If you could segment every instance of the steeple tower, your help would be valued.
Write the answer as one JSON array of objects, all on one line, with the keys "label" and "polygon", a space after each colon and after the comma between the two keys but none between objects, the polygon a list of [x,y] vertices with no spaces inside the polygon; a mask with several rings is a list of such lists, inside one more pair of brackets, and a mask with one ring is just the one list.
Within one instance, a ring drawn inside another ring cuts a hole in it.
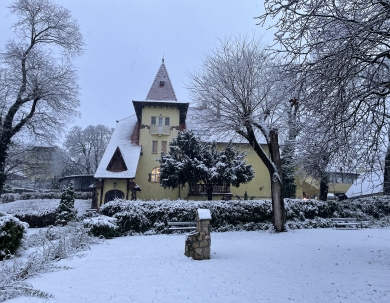
[{"label": "steeple tower", "polygon": [[163,57],[162,62],[162,63],[153,82],[148,94],[145,100],[172,101],[177,101],[177,99],[171,82],[167,71],[164,63],[164,59]]}]

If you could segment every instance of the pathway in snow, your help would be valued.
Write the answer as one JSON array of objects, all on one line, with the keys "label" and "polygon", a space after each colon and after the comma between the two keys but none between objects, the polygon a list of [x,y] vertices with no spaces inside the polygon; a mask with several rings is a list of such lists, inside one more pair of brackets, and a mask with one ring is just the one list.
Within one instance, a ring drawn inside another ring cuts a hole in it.
[{"label": "pathway in snow", "polygon": [[6,301],[11,303],[28,302],[138,302],[294,302],[390,302],[390,228],[378,229],[348,230],[321,229],[297,230],[279,234],[263,232],[238,232],[212,233],[212,260],[194,261],[184,256],[184,235],[167,235],[126,237],[109,240],[104,244],[94,245],[90,251],[83,252],[83,256],[60,262],[73,269],[58,272],[48,273],[30,280],[34,287],[53,295],[54,299],[46,299],[22,297]]}]

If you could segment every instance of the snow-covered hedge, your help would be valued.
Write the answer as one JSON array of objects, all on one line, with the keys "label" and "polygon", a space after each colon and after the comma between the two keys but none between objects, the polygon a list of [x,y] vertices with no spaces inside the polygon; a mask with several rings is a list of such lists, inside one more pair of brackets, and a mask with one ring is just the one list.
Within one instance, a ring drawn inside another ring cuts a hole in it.
[{"label": "snow-covered hedge", "polygon": [[[10,193],[2,194],[0,197],[0,203],[7,203],[12,202],[18,200],[44,199],[60,199],[61,197],[61,193],[60,191],[56,191],[54,192],[36,192],[14,193]],[[88,199],[92,199],[92,192],[74,192],[74,198],[77,199],[81,199],[85,200]]]},{"label": "snow-covered hedge", "polygon": [[23,237],[29,225],[23,222],[22,222],[13,216],[4,212],[0,212],[0,261],[4,259],[8,255],[13,255],[20,246],[22,242]]},{"label": "snow-covered hedge", "polygon": [[89,218],[83,219],[84,227],[87,228],[92,235],[98,237],[102,236],[107,239],[112,238],[118,235],[118,230],[117,219],[113,217],[110,217],[102,215],[100,216],[96,216]]},{"label": "snow-covered hedge", "polygon": [[[180,200],[176,201],[165,200],[157,201],[126,201],[118,200],[107,203],[100,208],[100,212],[104,215],[117,218],[121,234],[135,233],[151,231],[157,233],[164,233],[168,231],[166,222],[183,221],[194,221],[197,208],[210,208],[213,219],[211,223],[213,231],[244,230],[264,230],[272,228],[272,210],[271,201],[267,200],[197,201]],[[355,217],[371,224],[390,225],[390,196],[375,197],[347,200],[341,202],[329,201],[286,199],[285,203],[287,219],[287,227],[291,229],[300,228],[309,228],[332,227],[331,217]]]},{"label": "snow-covered hedge", "polygon": [[[50,225],[54,225],[56,216],[56,211],[59,205],[59,199],[38,199],[36,200],[20,200],[4,204],[0,204],[0,211],[4,211],[15,216],[20,220],[27,223],[32,227],[45,227]],[[79,216],[82,216],[86,210],[90,208],[91,202],[87,200],[75,200],[75,207]]]}]

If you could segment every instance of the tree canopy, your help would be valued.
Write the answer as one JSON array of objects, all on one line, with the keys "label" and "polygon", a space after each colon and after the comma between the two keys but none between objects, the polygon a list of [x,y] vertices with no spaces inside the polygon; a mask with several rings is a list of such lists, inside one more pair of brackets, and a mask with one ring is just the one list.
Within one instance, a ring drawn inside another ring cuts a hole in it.
[{"label": "tree canopy", "polygon": [[292,97],[285,94],[288,78],[280,76],[280,69],[276,61],[270,60],[267,52],[258,39],[247,37],[238,36],[222,40],[218,46],[204,57],[202,67],[199,71],[190,74],[190,82],[188,86],[194,101],[202,110],[199,111],[199,119],[213,132],[229,135],[234,134],[245,139],[263,162],[268,170],[271,182],[271,191],[273,204],[274,224],[277,231],[285,231],[285,215],[284,202],[282,194],[282,174],[279,149],[279,132],[287,123],[286,110],[289,106],[288,101]]},{"label": "tree canopy", "polygon": [[76,110],[79,105],[79,90],[77,82],[77,73],[73,63],[74,57],[82,53],[83,41],[77,22],[73,19],[69,11],[49,0],[16,0],[9,6],[11,13],[15,15],[17,19],[12,28],[15,33],[15,38],[10,40],[0,52],[0,191],[6,179],[4,172],[8,149],[14,136],[21,131],[26,130],[31,135],[52,140],[71,118],[77,114]]},{"label": "tree canopy", "polygon": [[247,183],[254,178],[254,171],[252,165],[247,165],[245,160],[246,152],[240,152],[234,149],[231,142],[226,147],[219,149],[216,143],[202,142],[192,131],[182,131],[170,144],[170,149],[167,154],[163,153],[159,159],[160,165],[160,183],[165,188],[173,188],[182,187],[188,183],[190,187],[195,184],[200,183],[204,185],[208,196],[208,200],[212,200],[213,188],[216,185],[232,185],[238,187],[243,183]]}]

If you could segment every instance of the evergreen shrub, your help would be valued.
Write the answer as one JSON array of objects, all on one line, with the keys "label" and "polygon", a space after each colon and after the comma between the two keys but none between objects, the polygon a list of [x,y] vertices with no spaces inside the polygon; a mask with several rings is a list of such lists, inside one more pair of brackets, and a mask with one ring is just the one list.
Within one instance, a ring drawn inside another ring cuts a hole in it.
[{"label": "evergreen shrub", "polygon": [[56,212],[56,219],[55,224],[64,226],[65,225],[69,222],[76,219],[76,215],[77,215],[76,211],[74,207],[74,191],[73,182],[71,181],[68,187],[64,188],[64,190],[62,191],[60,203],[58,208]]},{"label": "evergreen shrub", "polygon": [[13,255],[20,246],[22,242],[23,237],[27,230],[29,224],[22,222],[18,219],[11,215],[4,212],[0,212],[0,260],[2,260],[8,255]]},{"label": "evergreen shrub", "polygon": [[119,229],[117,223],[118,220],[115,218],[102,215],[98,216],[96,216],[89,218],[83,219],[84,227],[88,229],[90,234],[97,237],[103,237],[107,239],[112,238],[118,235]]}]

